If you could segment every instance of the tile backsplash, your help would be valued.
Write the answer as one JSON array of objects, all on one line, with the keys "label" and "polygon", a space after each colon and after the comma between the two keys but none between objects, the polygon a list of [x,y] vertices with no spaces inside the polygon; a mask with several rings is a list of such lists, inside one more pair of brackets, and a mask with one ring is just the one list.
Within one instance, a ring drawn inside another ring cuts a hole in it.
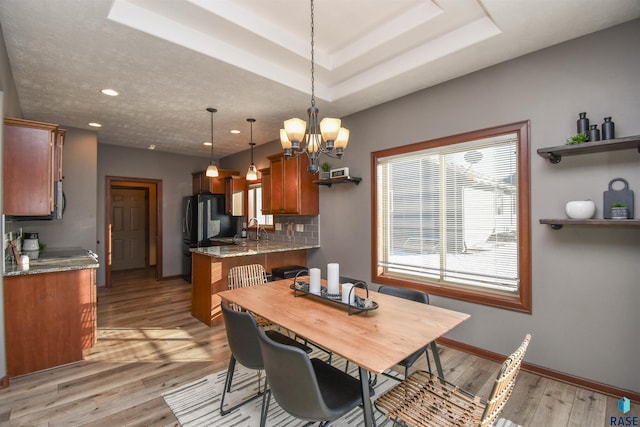
[{"label": "tile backsplash", "polygon": [[274,219],[274,232],[269,236],[274,240],[279,241],[300,243],[314,245],[320,245],[319,226],[320,215],[295,215],[287,216],[277,215],[273,217]]}]

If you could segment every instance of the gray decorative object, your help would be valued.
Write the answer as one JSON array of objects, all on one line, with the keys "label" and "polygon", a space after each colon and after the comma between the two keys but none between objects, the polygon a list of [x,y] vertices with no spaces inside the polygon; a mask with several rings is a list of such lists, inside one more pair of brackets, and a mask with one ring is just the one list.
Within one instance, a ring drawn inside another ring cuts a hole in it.
[{"label": "gray decorative object", "polygon": [[[608,190],[603,192],[603,218],[608,219],[612,219],[612,205],[617,204],[623,204],[627,206],[628,212],[628,218],[630,219],[634,218],[634,196],[633,191],[629,189],[629,185],[627,180],[623,178],[614,178],[609,183]],[[619,190],[613,189],[613,183],[620,181],[625,186]]]}]

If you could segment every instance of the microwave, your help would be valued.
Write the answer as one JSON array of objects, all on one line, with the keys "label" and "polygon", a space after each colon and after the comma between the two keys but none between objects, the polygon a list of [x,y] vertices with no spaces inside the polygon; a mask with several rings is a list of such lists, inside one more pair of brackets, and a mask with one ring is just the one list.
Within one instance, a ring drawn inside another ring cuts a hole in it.
[{"label": "microwave", "polygon": [[7,215],[6,220],[17,221],[49,220],[58,219],[62,219],[64,212],[66,208],[66,198],[65,194],[63,190],[62,181],[54,181],[54,207],[53,211],[50,215],[38,216],[19,216]]}]

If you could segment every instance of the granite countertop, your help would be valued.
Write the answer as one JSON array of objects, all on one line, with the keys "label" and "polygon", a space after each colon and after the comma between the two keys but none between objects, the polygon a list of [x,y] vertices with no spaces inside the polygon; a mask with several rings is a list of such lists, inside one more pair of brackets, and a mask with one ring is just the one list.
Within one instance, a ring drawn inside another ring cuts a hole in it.
[{"label": "granite countertop", "polygon": [[5,263],[5,270],[3,274],[5,277],[32,274],[37,274],[85,269],[90,268],[94,269],[99,267],[97,255],[91,251],[80,248],[54,248],[48,249],[41,253],[37,259],[30,259],[28,266],[19,265],[14,263]]},{"label": "granite countertop", "polygon": [[[320,248],[318,244],[308,244],[300,243],[265,240],[258,241],[246,239],[235,239],[238,243],[229,245],[204,247],[200,248],[192,248],[191,252],[216,258],[228,258],[232,257],[256,255],[270,253]],[[225,243],[228,239],[220,239],[221,243]],[[229,237],[228,242],[232,244],[233,240]]]}]

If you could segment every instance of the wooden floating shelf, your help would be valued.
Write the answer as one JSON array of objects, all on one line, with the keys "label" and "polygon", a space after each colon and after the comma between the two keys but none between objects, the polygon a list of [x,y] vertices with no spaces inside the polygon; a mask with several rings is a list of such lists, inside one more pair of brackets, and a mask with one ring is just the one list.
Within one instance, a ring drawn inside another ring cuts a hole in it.
[{"label": "wooden floating shelf", "polygon": [[541,148],[536,151],[542,157],[549,160],[552,164],[556,164],[560,162],[563,156],[576,155],[630,149],[637,149],[640,153],[640,135],[606,140],[567,145],[569,144],[552,147]]},{"label": "wooden floating shelf", "polygon": [[617,220],[615,219],[539,219],[540,224],[545,224],[550,225],[553,229],[557,230],[561,229],[564,225],[571,226],[575,225],[586,226],[624,227],[640,227],[640,220],[636,219]]},{"label": "wooden floating shelf", "polygon": [[345,177],[331,178],[318,180],[314,180],[313,183],[320,185],[324,185],[330,187],[334,184],[352,183],[359,184],[362,178],[356,177],[347,176]]}]

